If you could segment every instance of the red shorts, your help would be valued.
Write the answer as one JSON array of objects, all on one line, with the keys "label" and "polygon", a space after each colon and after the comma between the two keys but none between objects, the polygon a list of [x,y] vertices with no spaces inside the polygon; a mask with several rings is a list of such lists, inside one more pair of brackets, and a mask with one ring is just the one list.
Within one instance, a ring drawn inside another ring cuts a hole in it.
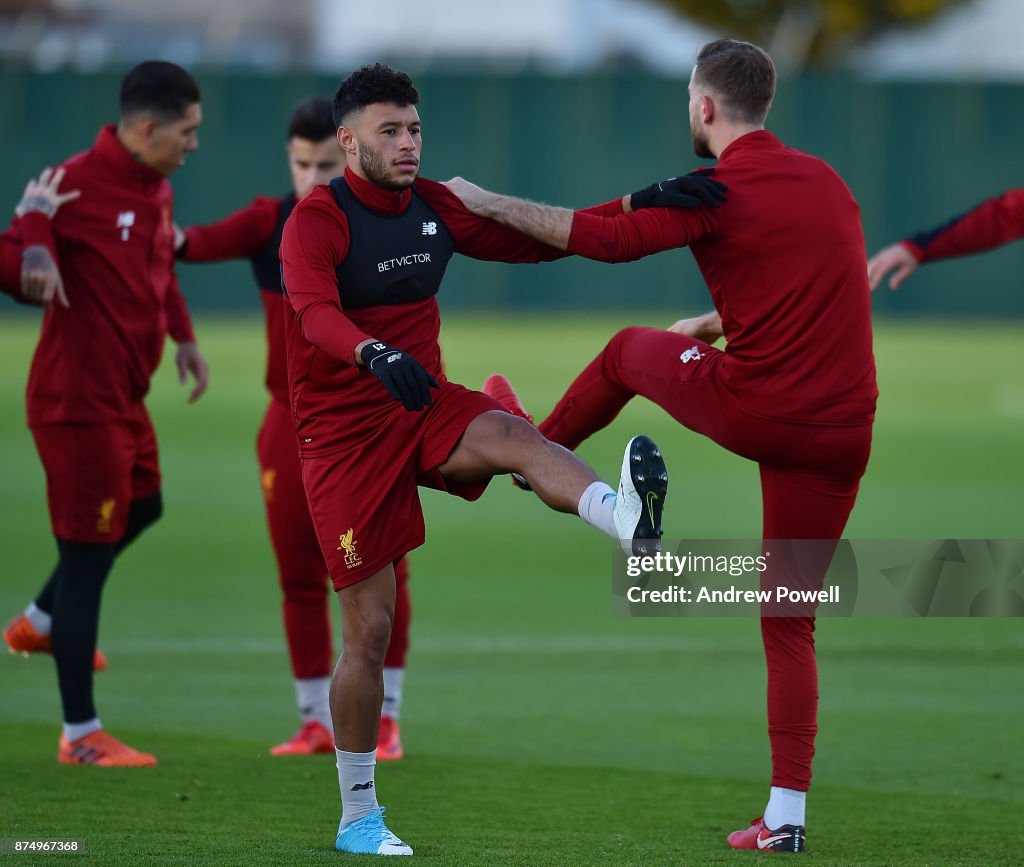
[{"label": "red shorts", "polygon": [[443,490],[471,501],[481,496],[488,482],[469,484],[447,483],[437,468],[445,462],[474,418],[485,412],[503,409],[494,399],[445,380],[439,389],[432,391],[433,403],[425,411],[394,416],[395,425],[377,430],[360,445],[326,455],[302,458],[302,474],[313,520],[335,591],[372,575],[423,543],[426,533],[417,489],[419,485]]},{"label": "red shorts", "polygon": [[77,425],[42,425],[31,429],[47,477],[47,495],[53,533],[60,540],[87,543],[115,543],[123,537],[132,501],[158,493],[161,485],[156,437],[148,413],[142,405],[132,420],[101,424]]}]

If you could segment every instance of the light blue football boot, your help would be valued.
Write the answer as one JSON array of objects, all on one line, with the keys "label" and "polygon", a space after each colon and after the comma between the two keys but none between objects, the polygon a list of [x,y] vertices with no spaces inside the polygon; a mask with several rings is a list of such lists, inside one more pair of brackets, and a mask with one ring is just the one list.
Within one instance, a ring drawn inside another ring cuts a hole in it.
[{"label": "light blue football boot", "polygon": [[379,806],[378,810],[350,824],[343,829],[339,826],[335,847],[340,851],[358,854],[400,855],[413,855],[413,849],[391,832],[383,821],[385,808]]}]

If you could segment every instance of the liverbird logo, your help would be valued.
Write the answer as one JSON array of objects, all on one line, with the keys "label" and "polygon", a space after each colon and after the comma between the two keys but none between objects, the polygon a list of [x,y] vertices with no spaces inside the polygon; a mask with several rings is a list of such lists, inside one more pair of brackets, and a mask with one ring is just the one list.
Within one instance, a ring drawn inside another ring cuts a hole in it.
[{"label": "liverbird logo", "polygon": [[356,551],[356,542],[353,537],[355,531],[350,527],[347,531],[339,536],[339,545],[337,549],[346,551],[343,558],[347,569],[351,569],[362,565],[362,560]]},{"label": "liverbird logo", "polygon": [[274,501],[274,489],[276,478],[276,470],[271,468],[262,469],[260,479],[266,502],[271,503]]},{"label": "liverbird logo", "polygon": [[101,502],[97,514],[97,532],[102,533],[107,533],[111,532],[112,517],[116,506],[116,499],[109,499]]}]

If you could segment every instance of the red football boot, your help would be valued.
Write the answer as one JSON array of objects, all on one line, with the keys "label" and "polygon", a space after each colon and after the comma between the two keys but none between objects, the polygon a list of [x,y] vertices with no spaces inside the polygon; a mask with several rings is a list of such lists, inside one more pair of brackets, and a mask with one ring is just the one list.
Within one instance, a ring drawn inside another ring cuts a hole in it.
[{"label": "red football boot", "polygon": [[382,716],[380,726],[376,756],[378,760],[399,760],[404,757],[404,752],[400,737],[400,731],[398,721],[388,716]]},{"label": "red football boot", "polygon": [[309,755],[323,753],[333,753],[335,749],[333,734],[322,724],[314,720],[308,720],[290,740],[270,748],[270,754],[275,756],[290,755]]},{"label": "red football boot", "polygon": [[799,853],[804,851],[806,839],[805,826],[785,825],[773,830],[766,827],[762,816],[753,820],[749,828],[735,831],[729,834],[727,840],[729,846],[736,849],[768,851],[783,853]]},{"label": "red football boot", "polygon": [[[486,394],[502,405],[505,410],[511,414],[524,419],[533,424],[534,418],[532,414],[527,413],[512,385],[507,378],[499,374],[492,374],[486,378],[481,389]],[[526,491],[533,491],[523,476],[514,472],[510,474],[514,485]]]},{"label": "red football boot", "polygon": [[510,413],[533,423],[533,416],[526,411],[513,387],[507,378],[499,374],[491,374],[484,382],[481,389],[484,393],[496,400]]}]

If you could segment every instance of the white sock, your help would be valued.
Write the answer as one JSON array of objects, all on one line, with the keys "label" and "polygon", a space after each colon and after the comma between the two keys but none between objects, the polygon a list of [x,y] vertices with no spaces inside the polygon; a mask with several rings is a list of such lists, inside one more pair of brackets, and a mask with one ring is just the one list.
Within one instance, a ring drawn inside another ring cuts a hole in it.
[{"label": "white sock", "polygon": [[402,700],[402,694],[405,672],[404,667],[384,667],[383,672],[383,693],[382,716],[387,716],[397,721],[399,719]]},{"label": "white sock", "polygon": [[38,634],[43,635],[49,635],[51,631],[52,619],[52,615],[38,608],[34,601],[25,609],[24,613]]},{"label": "white sock", "polygon": [[764,823],[767,828],[774,830],[784,825],[805,825],[806,792],[772,786],[770,790],[770,798],[764,813]]},{"label": "white sock", "polygon": [[583,492],[578,505],[578,513],[584,521],[605,533],[614,539],[618,539],[618,533],[615,527],[613,515],[616,498],[616,493],[609,485],[601,481],[595,481]]},{"label": "white sock", "polygon": [[301,718],[304,724],[311,720],[317,721],[329,731],[333,731],[333,727],[329,704],[330,677],[295,679],[296,696]]},{"label": "white sock", "polygon": [[68,742],[73,742],[94,732],[102,729],[102,724],[97,716],[92,719],[84,722],[76,723],[63,723],[63,732],[64,736]]},{"label": "white sock", "polygon": [[342,813],[341,828],[345,827],[377,810],[378,806],[374,784],[374,775],[376,760],[376,749],[365,753],[349,752],[336,749],[337,763],[342,802]]}]

